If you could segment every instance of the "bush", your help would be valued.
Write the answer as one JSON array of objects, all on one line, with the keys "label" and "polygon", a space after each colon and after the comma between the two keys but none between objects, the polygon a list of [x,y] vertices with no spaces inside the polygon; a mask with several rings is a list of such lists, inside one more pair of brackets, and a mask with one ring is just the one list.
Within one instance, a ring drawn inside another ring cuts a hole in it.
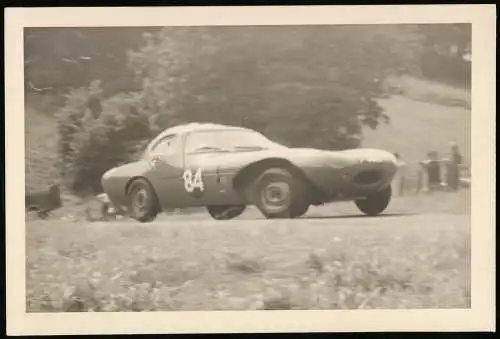
[{"label": "bush", "polygon": [[[67,100],[65,105],[58,115],[60,139],[59,144],[59,155],[61,162],[61,168],[66,186],[76,194],[94,194],[102,192],[100,180],[105,171],[114,166],[133,160],[142,149],[140,149],[152,134],[150,127],[149,117],[137,110],[138,103],[142,100],[140,94],[132,93],[121,93],[106,99],[100,98],[101,91],[99,82],[94,82],[87,88],[82,88],[72,91],[66,96]],[[93,105],[101,109],[89,109]]]}]

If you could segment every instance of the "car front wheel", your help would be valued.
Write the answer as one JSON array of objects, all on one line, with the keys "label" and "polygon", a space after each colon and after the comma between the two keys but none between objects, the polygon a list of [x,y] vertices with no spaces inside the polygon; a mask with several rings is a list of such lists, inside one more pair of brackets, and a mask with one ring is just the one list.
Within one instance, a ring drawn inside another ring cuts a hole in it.
[{"label": "car front wheel", "polygon": [[237,205],[233,206],[207,206],[207,209],[212,218],[216,220],[229,220],[237,217],[242,214],[246,207],[245,205]]},{"label": "car front wheel", "polygon": [[308,205],[304,199],[305,193],[303,182],[288,171],[281,168],[271,168],[262,173],[256,182],[253,198],[257,207],[268,218],[294,218],[301,215],[306,212]]},{"label": "car front wheel", "polygon": [[131,184],[128,190],[129,210],[132,218],[141,222],[149,222],[154,220],[159,212],[157,196],[149,182],[143,179],[136,179]]},{"label": "car front wheel", "polygon": [[391,199],[392,191],[390,185],[388,187],[378,192],[376,192],[363,199],[355,200],[356,206],[365,214],[371,216],[375,216],[383,212],[387,207]]}]

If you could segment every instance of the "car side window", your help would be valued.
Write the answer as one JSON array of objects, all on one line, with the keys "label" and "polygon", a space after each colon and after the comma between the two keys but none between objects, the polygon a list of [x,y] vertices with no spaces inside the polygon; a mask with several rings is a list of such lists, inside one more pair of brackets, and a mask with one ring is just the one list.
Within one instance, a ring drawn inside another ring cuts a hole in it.
[{"label": "car side window", "polygon": [[162,155],[170,155],[176,152],[176,144],[177,138],[174,136],[168,136],[159,141],[151,150],[150,152],[153,154]]}]

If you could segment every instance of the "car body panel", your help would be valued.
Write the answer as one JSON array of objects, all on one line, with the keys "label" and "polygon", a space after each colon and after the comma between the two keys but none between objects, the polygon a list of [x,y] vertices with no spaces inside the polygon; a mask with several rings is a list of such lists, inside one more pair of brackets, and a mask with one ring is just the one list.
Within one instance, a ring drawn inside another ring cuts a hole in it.
[{"label": "car body panel", "polygon": [[[310,183],[321,196],[321,203],[343,200],[353,200],[389,186],[397,170],[396,160],[390,152],[374,149],[358,149],[334,151],[305,148],[289,148],[269,141],[267,149],[244,148],[240,150],[203,151],[196,153],[186,151],[186,140],[192,133],[205,132],[219,133],[225,131],[238,131],[259,133],[245,128],[211,124],[188,124],[167,129],[152,140],[147,147],[141,160],[114,168],[104,174],[102,181],[104,191],[115,205],[125,207],[127,203],[126,186],[133,178],[142,177],[149,181],[155,190],[162,208],[180,208],[213,205],[249,204],[241,194],[234,189],[233,180],[245,167],[262,161],[273,160],[285,161],[299,169],[304,173]],[[200,170],[203,189],[188,190],[183,176],[187,171],[192,174]],[[155,146],[167,139],[173,141],[168,154],[155,153]]]},{"label": "car body panel", "polygon": [[139,161],[112,168],[103,175],[101,180],[103,189],[109,199],[116,207],[127,207],[127,199],[126,190],[128,184],[133,177],[147,177],[150,168],[147,161]]}]

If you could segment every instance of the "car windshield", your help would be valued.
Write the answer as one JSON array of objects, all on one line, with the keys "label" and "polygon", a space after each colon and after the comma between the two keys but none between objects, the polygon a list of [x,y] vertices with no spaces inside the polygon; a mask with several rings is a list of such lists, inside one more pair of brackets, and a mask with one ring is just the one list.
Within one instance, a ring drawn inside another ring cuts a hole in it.
[{"label": "car windshield", "polygon": [[281,146],[268,139],[263,135],[254,131],[246,130],[214,130],[212,131],[201,131],[190,134],[186,141],[186,153],[219,152],[249,151],[254,150],[262,150]]}]

